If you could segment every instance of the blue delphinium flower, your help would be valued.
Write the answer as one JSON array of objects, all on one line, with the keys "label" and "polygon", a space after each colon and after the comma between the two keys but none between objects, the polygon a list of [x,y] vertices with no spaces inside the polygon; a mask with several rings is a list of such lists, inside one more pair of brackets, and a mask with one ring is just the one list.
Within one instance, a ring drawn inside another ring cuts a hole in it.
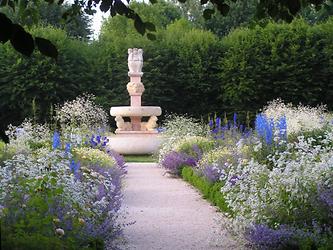
[{"label": "blue delphinium flower", "polygon": [[80,163],[78,160],[77,164],[73,158],[70,163],[70,170],[75,174],[77,173],[80,167]]},{"label": "blue delphinium flower", "polygon": [[71,148],[71,144],[70,143],[66,143],[65,146],[65,153],[66,155],[70,153]]},{"label": "blue delphinium flower", "polygon": [[209,123],[210,130],[213,130],[214,128],[214,123],[212,119],[211,120],[210,118]]},{"label": "blue delphinium flower", "polygon": [[60,135],[56,130],[53,135],[53,142],[52,146],[53,150],[61,147],[61,144]]},{"label": "blue delphinium flower", "polygon": [[280,139],[286,141],[287,139],[287,123],[286,118],[287,117],[283,116],[278,120],[277,126],[279,130],[279,135]]},{"label": "blue delphinium flower", "polygon": [[269,119],[263,114],[258,114],[256,117],[255,124],[255,128],[259,136],[260,137],[264,139],[265,139],[266,144],[270,145],[273,141],[274,127],[274,121],[273,119]]},{"label": "blue delphinium flower", "polygon": [[219,130],[221,127],[221,118],[220,117],[216,117],[215,124],[216,124],[216,128]]},{"label": "blue delphinium flower", "polygon": [[233,117],[234,127],[237,127],[237,113],[234,113]]}]

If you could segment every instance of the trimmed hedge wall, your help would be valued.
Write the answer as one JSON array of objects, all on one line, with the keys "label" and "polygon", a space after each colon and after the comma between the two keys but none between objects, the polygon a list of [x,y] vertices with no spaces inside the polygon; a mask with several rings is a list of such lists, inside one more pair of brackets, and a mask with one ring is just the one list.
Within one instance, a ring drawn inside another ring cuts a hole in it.
[{"label": "trimmed hedge wall", "polygon": [[286,101],[296,104],[301,103],[309,105],[327,104],[329,109],[333,109],[333,17],[326,23],[312,26],[301,20],[296,20],[290,24],[283,24],[270,23],[264,28],[258,26],[253,29],[238,29],[222,40],[222,45],[224,53],[220,61],[220,73],[219,78],[222,90],[221,102],[230,104],[229,109],[257,111],[269,101],[279,97]]}]

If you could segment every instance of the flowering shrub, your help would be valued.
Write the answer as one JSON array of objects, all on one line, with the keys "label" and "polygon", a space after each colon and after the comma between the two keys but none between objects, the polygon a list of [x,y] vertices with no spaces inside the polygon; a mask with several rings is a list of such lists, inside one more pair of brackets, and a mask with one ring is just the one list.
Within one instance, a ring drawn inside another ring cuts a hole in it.
[{"label": "flowering shrub", "polygon": [[196,160],[193,158],[183,153],[181,153],[174,151],[172,151],[165,155],[165,156],[162,162],[160,163],[170,174],[179,175],[181,170],[184,165],[193,166],[197,165],[196,164]]},{"label": "flowering shrub", "polygon": [[287,133],[290,134],[296,133],[318,129],[322,128],[327,122],[327,113],[325,113],[325,106],[320,106],[315,108],[301,105],[294,107],[290,104],[284,104],[280,98],[269,103],[263,110],[263,114],[267,117],[272,118],[276,123],[281,117],[285,117],[288,125]]},{"label": "flowering shrub", "polygon": [[[33,124],[27,120],[19,127],[10,126],[7,132],[10,140],[8,145],[1,144],[0,155],[0,209],[1,231],[1,246],[6,249],[116,249],[115,240],[121,237],[121,226],[117,221],[122,200],[121,189],[121,181],[126,171],[124,159],[116,153],[104,149],[108,139],[102,136],[90,137],[86,141],[83,135],[88,131],[85,123],[82,129],[78,127],[69,129],[63,126],[65,132],[55,131],[51,133],[47,125]],[[97,117],[87,116],[80,122],[85,122],[89,125],[96,121]],[[86,102],[83,108],[88,109],[90,104]],[[7,157],[10,151],[13,157]],[[73,106],[80,104],[73,102]]]},{"label": "flowering shrub", "polygon": [[[330,249],[333,244],[333,125],[329,120],[330,115],[324,112],[324,107],[315,108],[286,105],[279,101],[274,101],[265,108],[263,113],[257,115],[255,123],[256,127],[253,131],[242,128],[238,125],[235,116],[233,122],[224,122],[219,117],[209,123],[210,133],[207,137],[208,141],[214,140],[213,146],[202,152],[196,163],[195,168],[182,168],[182,177],[196,187],[210,200],[231,216],[231,222],[233,233],[238,233],[240,243],[246,241],[251,247],[261,249]],[[191,136],[184,135],[183,139],[179,139],[160,162],[167,162],[166,166],[177,171],[183,162],[182,154],[194,152],[193,147],[198,146]],[[220,188],[219,204],[211,197],[216,187]]]},{"label": "flowering shrub", "polygon": [[[70,160],[71,155],[58,149],[47,152],[41,157],[36,158],[29,155],[17,154],[10,160],[6,161],[0,170],[0,203],[3,208],[2,224],[4,244],[13,244],[14,235],[19,233],[16,228],[21,222],[20,230],[29,236],[34,237],[40,236],[67,246],[89,246],[94,240],[100,240],[102,244],[111,244],[114,239],[119,236],[120,227],[116,222],[117,212],[120,207],[121,198],[120,189],[123,172],[112,158],[104,153],[98,154],[95,149],[88,149],[84,151],[90,156],[99,156],[108,157],[109,161],[104,160],[86,161],[81,163]],[[53,238],[60,236],[59,241]],[[40,216],[45,217],[42,221]]]},{"label": "flowering shrub", "polygon": [[87,130],[92,129],[97,129],[106,127],[107,119],[107,115],[105,111],[101,107],[97,105],[93,101],[95,97],[91,95],[78,96],[75,100],[65,102],[62,106],[58,106],[55,110],[56,113],[55,120],[59,122],[62,127],[64,131],[70,131],[76,128]]},{"label": "flowering shrub", "polygon": [[191,136],[180,139],[176,144],[175,144],[173,148],[175,151],[182,152],[191,156],[199,160],[201,159],[203,153],[210,150],[214,148],[214,141],[208,138],[196,136]]},{"label": "flowering shrub", "polygon": [[17,153],[26,153],[30,152],[35,149],[42,147],[50,147],[50,142],[51,134],[50,130],[46,124],[43,125],[39,124],[33,124],[31,120],[26,119],[21,125],[17,126],[9,125],[7,131],[5,132],[9,139],[9,143],[8,146],[9,150],[12,150]]},{"label": "flowering shrub", "polygon": [[[313,147],[310,139],[306,140],[300,136],[297,142],[288,144],[287,149],[283,152],[277,152],[268,156],[273,164],[272,169],[253,160],[247,163],[239,164],[229,171],[228,180],[222,190],[225,195],[228,205],[237,215],[237,220],[245,226],[254,223],[263,223],[269,225],[289,224],[303,228],[306,224],[306,227],[313,231],[312,224],[313,220],[317,221],[321,227],[332,227],[332,222],[328,208],[325,209],[323,203],[319,201],[321,192],[319,187],[323,186],[330,190],[333,186],[332,178],[333,154],[333,148],[330,146],[331,142],[332,134],[328,134],[323,140],[328,146],[317,146]],[[230,181],[236,176],[236,181]]]},{"label": "flowering shrub", "polygon": [[116,161],[106,153],[98,149],[88,148],[83,147],[81,148],[75,148],[73,151],[74,156],[78,158],[80,162],[87,162],[101,166],[112,166],[116,164]]},{"label": "flowering shrub", "polygon": [[172,115],[165,120],[167,121],[163,125],[164,129],[163,136],[163,142],[159,151],[159,161],[161,161],[167,153],[173,150],[178,141],[186,137],[199,136],[204,136],[207,134],[207,130],[206,126],[200,123],[192,118],[184,116]]}]

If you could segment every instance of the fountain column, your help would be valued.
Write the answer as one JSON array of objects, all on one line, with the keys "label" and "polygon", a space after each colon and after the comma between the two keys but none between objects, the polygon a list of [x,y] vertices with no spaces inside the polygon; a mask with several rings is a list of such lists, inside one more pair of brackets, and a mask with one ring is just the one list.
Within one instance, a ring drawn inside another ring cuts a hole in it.
[{"label": "fountain column", "polygon": [[[143,83],[141,81],[143,74],[142,70],[143,62],[143,53],[142,49],[134,48],[130,48],[128,51],[128,64],[130,81],[127,85],[127,90],[130,96],[130,106],[111,107],[110,114],[115,117],[117,128],[114,135],[110,140],[110,148],[122,154],[148,154],[156,151],[160,143],[160,139],[156,130],[157,124],[157,116],[161,116],[161,108],[156,106],[141,106],[141,99],[142,95],[145,90]],[[147,122],[141,122],[142,117],[149,117]],[[129,122],[123,119],[123,117],[129,117],[131,121]]]},{"label": "fountain column", "polygon": [[[129,48],[131,49],[128,49],[128,64],[129,70],[128,74],[130,78],[130,82],[127,85],[127,89],[130,96],[130,99],[131,107],[141,107],[141,97],[145,89],[143,83],[141,82],[141,78],[143,74],[142,70],[143,62],[143,53],[142,49],[133,48],[133,49]],[[139,116],[132,116],[130,117],[131,121],[132,129],[134,131],[140,131],[141,129],[141,117]]]}]

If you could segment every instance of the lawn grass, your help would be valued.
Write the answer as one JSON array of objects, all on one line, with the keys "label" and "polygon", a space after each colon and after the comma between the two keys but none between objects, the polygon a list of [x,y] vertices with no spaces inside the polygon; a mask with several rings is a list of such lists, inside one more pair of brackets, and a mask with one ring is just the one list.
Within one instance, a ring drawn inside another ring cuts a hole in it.
[{"label": "lawn grass", "polygon": [[157,162],[157,158],[155,156],[151,155],[124,155],[125,161],[126,162]]}]

